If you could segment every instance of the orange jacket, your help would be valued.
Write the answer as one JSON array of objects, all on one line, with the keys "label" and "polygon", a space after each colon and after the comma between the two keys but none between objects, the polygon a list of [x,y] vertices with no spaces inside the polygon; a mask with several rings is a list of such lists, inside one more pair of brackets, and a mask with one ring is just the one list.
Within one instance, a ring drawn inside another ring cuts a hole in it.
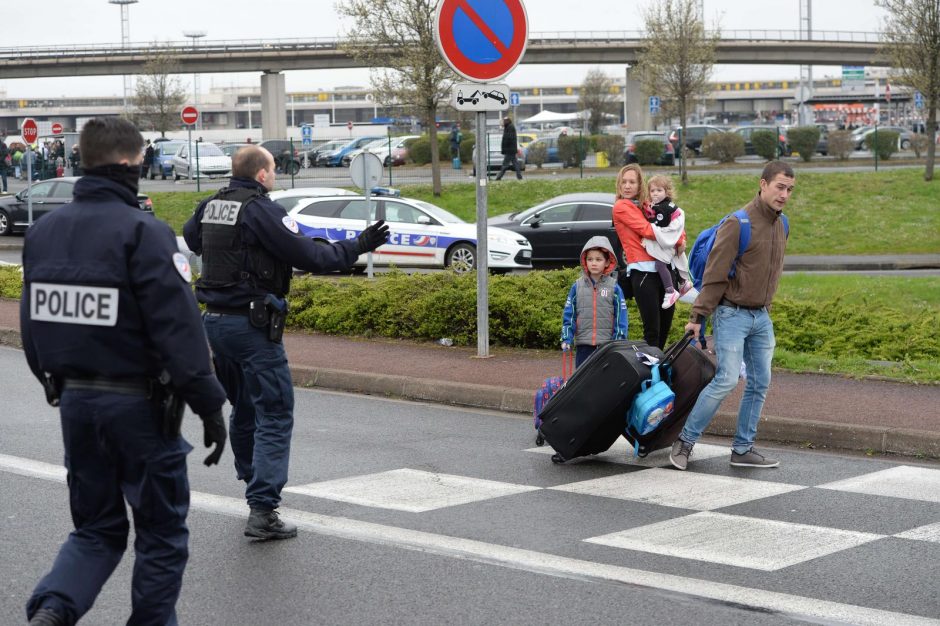
[{"label": "orange jacket", "polygon": [[655,238],[652,226],[647,220],[641,208],[634,201],[627,199],[618,199],[612,209],[613,222],[624,252],[625,259],[628,264],[643,261],[656,261],[653,257],[648,254],[642,244],[641,239],[646,238],[651,239]]}]

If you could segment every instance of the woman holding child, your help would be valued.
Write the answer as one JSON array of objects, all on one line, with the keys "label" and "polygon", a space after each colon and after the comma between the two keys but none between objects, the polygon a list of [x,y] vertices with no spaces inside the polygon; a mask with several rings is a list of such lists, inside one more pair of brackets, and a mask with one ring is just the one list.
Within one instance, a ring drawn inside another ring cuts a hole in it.
[{"label": "woman holding child", "polygon": [[[666,297],[666,288],[656,268],[657,260],[644,248],[643,239],[656,240],[651,219],[656,219],[649,206],[649,192],[644,181],[642,170],[637,164],[630,164],[623,167],[618,174],[616,186],[616,201],[613,208],[613,222],[623,249],[630,286],[639,311],[643,327],[643,338],[649,345],[661,348],[665,346],[675,311],[674,300]],[[684,243],[684,234],[679,243]],[[663,304],[670,304],[665,309]]]}]

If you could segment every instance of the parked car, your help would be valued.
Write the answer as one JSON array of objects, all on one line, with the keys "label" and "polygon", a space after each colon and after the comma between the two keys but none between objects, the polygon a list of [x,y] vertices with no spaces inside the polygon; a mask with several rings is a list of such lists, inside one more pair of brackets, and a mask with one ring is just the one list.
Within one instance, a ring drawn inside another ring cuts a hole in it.
[{"label": "parked car", "polygon": [[[490,134],[486,136],[487,142],[487,171],[499,170],[503,162],[503,156],[501,152],[501,148],[502,134]],[[517,153],[517,157],[520,166],[520,170],[524,171],[526,169],[525,150],[520,146]],[[473,150],[472,156],[475,165],[476,155],[476,144]]]},{"label": "parked car", "polygon": [[[897,126],[877,126],[879,132],[886,131],[898,133],[898,150],[910,150],[913,135],[912,131],[903,127]],[[865,142],[868,137],[875,132],[875,127],[865,127],[853,132],[853,138],[855,141],[855,149],[860,150],[867,149]]]},{"label": "parked car", "polygon": [[[558,137],[544,137],[528,143],[524,148],[520,148],[523,152],[522,163],[529,164],[529,153],[534,149],[538,149],[539,146],[544,146],[546,151],[546,157],[544,163],[556,163],[560,162],[558,151]],[[499,164],[502,160],[502,155],[499,154]],[[499,143],[497,144],[497,153],[499,153]],[[498,135],[497,139],[502,139]],[[567,166],[565,163],[563,167]]]},{"label": "parked car", "polygon": [[299,171],[301,167],[301,157],[298,152],[298,144],[301,142],[292,142],[289,140],[276,139],[262,141],[259,145],[273,155],[275,159],[276,171],[282,173],[290,175],[296,175]]},{"label": "parked car", "polygon": [[[60,177],[34,183],[30,189],[24,189],[14,195],[0,196],[0,236],[9,235],[15,232],[24,232],[28,227],[28,196],[32,196],[33,222],[50,212],[73,200],[73,187],[80,177]],[[137,197],[140,210],[148,213],[153,214],[153,207],[151,199],[147,195],[139,193]]]},{"label": "parked car", "polygon": [[680,129],[682,130],[683,139],[685,146],[694,151],[696,155],[700,155],[702,143],[705,137],[712,134],[726,132],[718,127],[707,125],[691,125],[686,128],[676,127],[672,130],[669,136],[669,140],[673,145],[675,153],[679,159],[682,151],[678,150]]},{"label": "parked car", "polygon": [[226,156],[233,157],[236,152],[242,148],[248,146],[255,144],[241,143],[228,143],[218,146],[221,150]]},{"label": "parked car", "polygon": [[391,146],[386,142],[375,149],[374,153],[381,158],[385,167],[391,166],[399,166],[405,164],[408,156],[408,149],[407,144],[411,141],[419,138],[419,135],[408,135],[391,138]]},{"label": "parked car", "polygon": [[783,156],[792,156],[792,149],[787,140],[786,129],[782,127],[758,125],[750,125],[733,128],[730,132],[734,132],[742,137],[744,141],[745,155],[752,155],[756,154],[755,148],[752,142],[753,133],[759,131],[768,131],[777,135],[777,149],[779,154]]},{"label": "parked car", "polygon": [[327,196],[338,196],[347,195],[356,196],[360,194],[342,188],[324,187],[300,187],[296,188],[288,189],[270,192],[269,198],[281,205],[288,212],[294,208],[297,204],[309,198]]},{"label": "parked car", "polygon": [[171,175],[172,169],[172,159],[181,145],[182,146],[187,142],[175,140],[165,140],[153,144],[154,152],[154,157],[148,177],[152,180],[159,175],[164,180]]},{"label": "parked car", "polygon": [[[371,200],[370,221],[385,219],[390,228],[389,241],[373,252],[373,264],[379,266],[395,265],[405,267],[447,267],[459,272],[471,271],[477,267],[477,250],[476,225],[464,221],[442,208],[420,200],[397,197],[378,197]],[[301,232],[317,241],[328,242],[356,238],[366,226],[367,200],[361,196],[342,195],[311,198],[297,205],[288,214],[294,218]],[[498,228],[490,228],[488,232],[488,267],[498,271],[530,268],[532,249],[527,239],[519,234]],[[367,258],[365,254],[359,257],[356,266],[365,267]]]},{"label": "parked car", "polygon": [[670,166],[675,165],[675,153],[673,145],[669,140],[665,132],[649,131],[638,131],[627,134],[625,142],[624,162],[629,164],[638,162],[635,152],[635,146],[638,141],[649,140],[657,140],[663,142],[663,153],[657,164]]},{"label": "parked car", "polygon": [[376,153],[379,149],[384,148],[387,153],[388,138],[384,137],[375,140],[347,153],[342,157],[341,162],[342,166],[349,167],[353,158],[367,149],[372,153]]},{"label": "parked car", "polygon": [[178,149],[171,162],[171,173],[175,180],[183,178],[207,177],[211,178],[230,177],[232,168],[231,157],[225,155],[218,146],[212,143],[204,142],[190,144],[184,143]]},{"label": "parked car", "polygon": [[337,167],[343,164],[342,160],[345,155],[352,151],[360,148],[379,139],[383,139],[386,137],[378,136],[365,136],[348,140],[344,143],[332,149],[326,150],[321,149],[317,154],[316,165],[318,166]]},{"label": "parked car", "polygon": [[532,265],[543,264],[576,266],[580,264],[580,257],[583,246],[593,236],[601,235],[609,239],[619,260],[621,247],[612,222],[612,210],[615,200],[614,193],[572,193],[558,196],[525,210],[513,213],[495,216],[487,220],[488,226],[513,232],[525,237],[532,245]]}]

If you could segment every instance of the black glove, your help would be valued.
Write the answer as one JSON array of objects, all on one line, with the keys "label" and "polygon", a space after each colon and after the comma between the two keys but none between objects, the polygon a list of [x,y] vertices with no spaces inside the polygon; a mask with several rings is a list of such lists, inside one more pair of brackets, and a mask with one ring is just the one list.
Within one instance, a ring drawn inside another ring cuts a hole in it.
[{"label": "black glove", "polygon": [[384,220],[380,220],[362,231],[357,240],[358,254],[369,252],[374,250],[386,242],[389,234],[389,227],[385,224]]},{"label": "black glove", "polygon": [[199,415],[203,422],[204,432],[204,443],[207,448],[215,444],[215,448],[204,461],[205,466],[210,466],[218,463],[224,450],[227,436],[227,432],[221,409],[207,415]]}]

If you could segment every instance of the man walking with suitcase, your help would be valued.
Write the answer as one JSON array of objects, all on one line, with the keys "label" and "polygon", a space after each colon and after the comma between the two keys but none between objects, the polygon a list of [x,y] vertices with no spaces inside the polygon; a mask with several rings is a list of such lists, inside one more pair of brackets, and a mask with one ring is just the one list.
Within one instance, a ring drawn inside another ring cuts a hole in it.
[{"label": "man walking with suitcase", "polygon": [[775,344],[773,325],[768,312],[782,272],[788,233],[781,215],[796,183],[793,169],[786,163],[774,161],[766,165],[761,176],[759,193],[745,208],[750,224],[751,235],[745,250],[739,250],[741,221],[734,217],[725,220],[718,228],[714,245],[708,256],[700,292],[692,308],[690,321],[685,328],[699,336],[706,318],[713,316],[714,342],[718,364],[716,375],[700,394],[679,437],[673,445],[670,456],[671,464],[682,471],[686,469],[694,445],[711,421],[725,397],[736,387],[742,362],[747,366],[747,379],[739,409],[737,429],[732,443],[731,466],[769,468],[778,466],[779,462],[756,451],[753,446],[759,420],[770,382],[772,358]]}]

